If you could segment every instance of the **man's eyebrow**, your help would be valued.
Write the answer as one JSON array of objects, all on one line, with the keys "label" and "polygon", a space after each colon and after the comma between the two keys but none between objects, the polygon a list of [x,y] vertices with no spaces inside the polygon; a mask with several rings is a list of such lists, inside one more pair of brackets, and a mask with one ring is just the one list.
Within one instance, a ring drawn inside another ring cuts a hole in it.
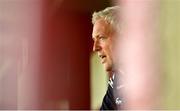
[{"label": "man's eyebrow", "polygon": [[104,34],[99,33],[93,36],[92,34],[92,38],[93,40],[97,38],[98,40],[101,36],[105,37],[107,36],[104,36]]},{"label": "man's eyebrow", "polygon": [[97,35],[93,36],[93,38],[98,38],[103,34],[95,34]]}]

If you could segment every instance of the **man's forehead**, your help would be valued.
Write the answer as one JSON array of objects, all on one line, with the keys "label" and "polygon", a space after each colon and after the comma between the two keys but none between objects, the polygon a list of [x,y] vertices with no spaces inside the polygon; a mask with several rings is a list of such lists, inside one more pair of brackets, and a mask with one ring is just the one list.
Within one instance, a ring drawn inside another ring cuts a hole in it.
[{"label": "man's forehead", "polygon": [[99,35],[99,34],[103,34],[104,33],[105,34],[106,32],[107,34],[110,28],[108,23],[102,19],[98,20],[95,22],[95,23],[93,27],[93,31],[92,36],[95,37]]},{"label": "man's forehead", "polygon": [[108,28],[109,28],[109,24],[104,20],[102,19],[100,19],[96,21],[94,25],[94,29],[95,28],[98,30],[102,30],[103,29],[104,30]]}]

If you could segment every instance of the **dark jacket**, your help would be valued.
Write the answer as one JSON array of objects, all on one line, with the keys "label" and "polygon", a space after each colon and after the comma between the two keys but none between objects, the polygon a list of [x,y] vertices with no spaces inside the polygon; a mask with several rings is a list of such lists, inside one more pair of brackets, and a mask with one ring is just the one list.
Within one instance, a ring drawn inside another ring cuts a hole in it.
[{"label": "dark jacket", "polygon": [[108,84],[108,88],[104,97],[103,100],[100,110],[117,110],[121,109],[122,103],[123,103],[122,98],[119,93],[120,93],[120,88],[121,90],[122,85],[118,85],[120,84],[119,82],[119,78],[116,76],[119,76],[114,74],[112,78],[109,79]]}]

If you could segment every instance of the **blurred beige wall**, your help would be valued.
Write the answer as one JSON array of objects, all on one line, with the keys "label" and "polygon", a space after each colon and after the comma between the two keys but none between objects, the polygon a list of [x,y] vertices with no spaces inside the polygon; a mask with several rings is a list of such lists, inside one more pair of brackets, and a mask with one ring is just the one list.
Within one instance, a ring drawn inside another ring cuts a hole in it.
[{"label": "blurred beige wall", "polygon": [[91,109],[99,109],[101,105],[103,98],[106,92],[107,86],[107,79],[108,81],[107,77],[108,78],[106,73],[103,68],[102,63],[101,65],[99,59],[97,55],[98,54],[92,53],[90,61],[90,66],[91,80],[90,78],[91,82]]}]

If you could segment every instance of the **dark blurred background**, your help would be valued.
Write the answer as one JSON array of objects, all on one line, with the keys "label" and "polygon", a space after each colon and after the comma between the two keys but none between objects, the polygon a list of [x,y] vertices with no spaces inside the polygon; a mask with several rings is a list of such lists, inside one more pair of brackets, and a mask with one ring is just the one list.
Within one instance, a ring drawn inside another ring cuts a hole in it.
[{"label": "dark blurred background", "polygon": [[90,55],[92,51],[92,42],[91,38],[92,28],[91,18],[94,11],[98,11],[103,9],[108,6],[110,6],[110,1],[104,0],[80,0],[76,1],[72,0],[48,0],[43,4],[45,4],[44,11],[44,35],[42,38],[41,49],[42,47],[41,59],[42,75],[41,82],[41,86],[42,106],[40,106],[44,109],[61,109],[61,107],[66,109],[90,109]]}]

